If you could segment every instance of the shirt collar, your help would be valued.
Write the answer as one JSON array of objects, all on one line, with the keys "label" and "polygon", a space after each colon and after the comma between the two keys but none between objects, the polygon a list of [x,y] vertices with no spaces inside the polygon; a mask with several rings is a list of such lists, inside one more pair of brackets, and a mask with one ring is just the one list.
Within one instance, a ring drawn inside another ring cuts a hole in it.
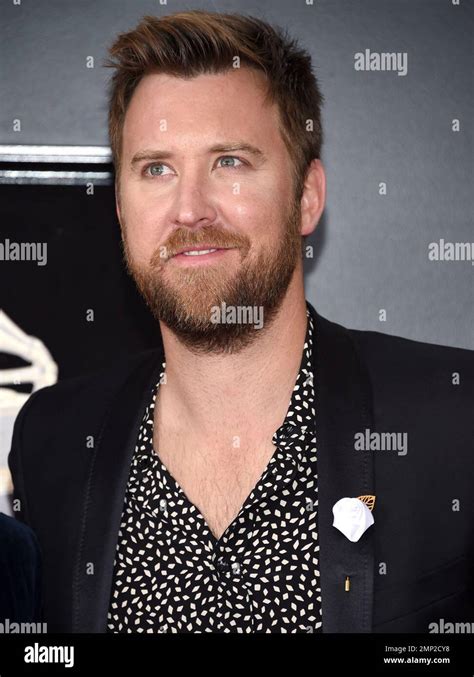
[{"label": "shirt collar", "polygon": [[[291,449],[298,440],[302,440],[308,434],[314,434],[314,421],[315,417],[314,402],[314,379],[312,357],[314,346],[314,323],[308,302],[306,300],[306,309],[307,321],[305,339],[298,374],[284,421],[274,433],[272,440],[275,445],[287,452],[288,458],[295,462],[301,457],[301,453],[296,453]],[[151,405],[155,400],[159,384],[165,372],[166,361],[163,361],[159,382],[153,389],[151,395],[151,401],[147,407],[143,420],[144,424],[153,425],[153,419],[151,413]]]},{"label": "shirt collar", "polygon": [[[311,440],[315,435],[315,422],[313,372],[312,357],[314,346],[314,322],[307,303],[307,325],[304,345],[298,374],[284,421],[275,432],[272,438],[272,443],[276,446],[276,450],[269,462],[261,482],[255,487],[248,504],[250,506],[263,499],[261,493],[266,491],[267,483],[267,478],[272,477],[271,483],[274,491],[278,487],[289,484],[293,479],[299,467],[309,462],[308,454],[310,450]],[[147,445],[137,445],[136,464],[146,463],[142,470],[146,472],[151,472],[150,463],[152,459],[152,441]],[[156,396],[158,384],[151,395],[151,401],[146,410],[142,426],[149,427],[148,438],[152,440],[153,421],[152,404]],[[165,372],[165,362],[163,362],[160,380]]]},{"label": "shirt collar", "polygon": [[[312,359],[314,336],[314,322],[307,303],[307,324],[306,333],[298,375],[292,393],[284,422],[274,433],[274,438],[291,440],[309,431],[313,426],[315,416],[314,405],[314,379]],[[301,397],[304,393],[305,397]]]},{"label": "shirt collar", "polygon": [[311,438],[315,436],[314,379],[312,360],[312,355],[314,347],[314,322],[307,303],[307,326],[299,372],[293,390],[285,419],[279,428],[275,431],[272,440],[277,449],[269,464],[268,469],[275,475],[277,482],[286,484],[291,481],[300,465],[307,460],[308,445]]}]

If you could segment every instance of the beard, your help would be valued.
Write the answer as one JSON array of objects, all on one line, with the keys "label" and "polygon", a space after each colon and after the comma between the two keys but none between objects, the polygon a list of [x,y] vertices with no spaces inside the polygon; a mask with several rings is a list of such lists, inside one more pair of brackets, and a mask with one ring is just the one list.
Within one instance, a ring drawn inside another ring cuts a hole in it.
[{"label": "beard", "polygon": [[[282,236],[276,244],[268,251],[262,249],[256,256],[251,256],[251,243],[246,235],[227,232],[213,225],[204,226],[197,231],[186,229],[176,230],[165,245],[160,247],[153,253],[147,266],[134,262],[127,241],[125,223],[122,228],[122,239],[126,267],[155,318],[165,324],[189,350],[197,354],[228,354],[237,353],[255,341],[263,331],[271,325],[284,298],[301,254],[302,237],[300,231],[300,203],[292,202],[285,221]],[[224,260],[200,266],[174,266],[168,260],[182,248],[196,246],[211,243],[210,248],[235,247],[240,255],[240,264],[233,275]],[[234,308],[259,308],[264,318],[263,328],[257,329],[253,323],[223,322],[212,321],[213,309],[223,305]]]}]

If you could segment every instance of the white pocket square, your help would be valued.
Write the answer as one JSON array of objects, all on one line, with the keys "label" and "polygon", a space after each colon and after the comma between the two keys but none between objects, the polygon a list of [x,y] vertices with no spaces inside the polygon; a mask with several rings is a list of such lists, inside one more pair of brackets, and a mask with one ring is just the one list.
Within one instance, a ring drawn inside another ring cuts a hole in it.
[{"label": "white pocket square", "polygon": [[333,513],[334,517],[333,526],[339,530],[352,542],[357,542],[363,534],[375,521],[371,511],[373,509],[375,501],[375,496],[362,496],[358,498],[343,497],[333,505]]}]

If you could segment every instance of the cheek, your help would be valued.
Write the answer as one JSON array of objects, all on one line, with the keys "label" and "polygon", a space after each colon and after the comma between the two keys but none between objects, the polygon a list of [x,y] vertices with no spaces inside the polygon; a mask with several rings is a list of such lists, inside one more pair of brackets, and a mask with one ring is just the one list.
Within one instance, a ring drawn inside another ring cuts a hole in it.
[{"label": "cheek", "polygon": [[227,204],[224,208],[230,224],[248,231],[266,233],[271,229],[272,225],[276,228],[279,226],[280,214],[276,200],[272,202],[262,198],[249,200],[238,199],[231,205]]},{"label": "cheek", "polygon": [[255,199],[251,201],[243,200],[236,201],[231,211],[227,208],[225,212],[225,216],[229,224],[229,227],[247,235],[254,243],[258,243],[258,248],[261,247],[269,251],[274,247],[276,242],[280,239],[283,227],[285,227],[285,206],[281,204],[275,195],[272,200],[265,198]]},{"label": "cheek", "polygon": [[125,227],[125,235],[129,250],[135,260],[141,262],[148,262],[152,254],[160,243],[159,216],[155,210],[146,209],[142,206],[128,204],[127,208],[122,211],[123,219]]}]

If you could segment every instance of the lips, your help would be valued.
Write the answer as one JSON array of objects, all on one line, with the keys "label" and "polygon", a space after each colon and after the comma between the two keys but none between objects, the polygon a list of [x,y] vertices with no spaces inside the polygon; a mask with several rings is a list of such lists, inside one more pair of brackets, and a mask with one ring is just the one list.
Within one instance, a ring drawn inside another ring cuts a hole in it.
[{"label": "lips", "polygon": [[[185,254],[191,256],[199,256],[206,255],[203,253],[209,253],[223,249],[223,247],[215,247],[211,245],[201,245],[199,246],[194,246],[186,247],[178,251],[174,256],[177,256],[181,254]],[[197,253],[202,251],[202,254]]]}]

